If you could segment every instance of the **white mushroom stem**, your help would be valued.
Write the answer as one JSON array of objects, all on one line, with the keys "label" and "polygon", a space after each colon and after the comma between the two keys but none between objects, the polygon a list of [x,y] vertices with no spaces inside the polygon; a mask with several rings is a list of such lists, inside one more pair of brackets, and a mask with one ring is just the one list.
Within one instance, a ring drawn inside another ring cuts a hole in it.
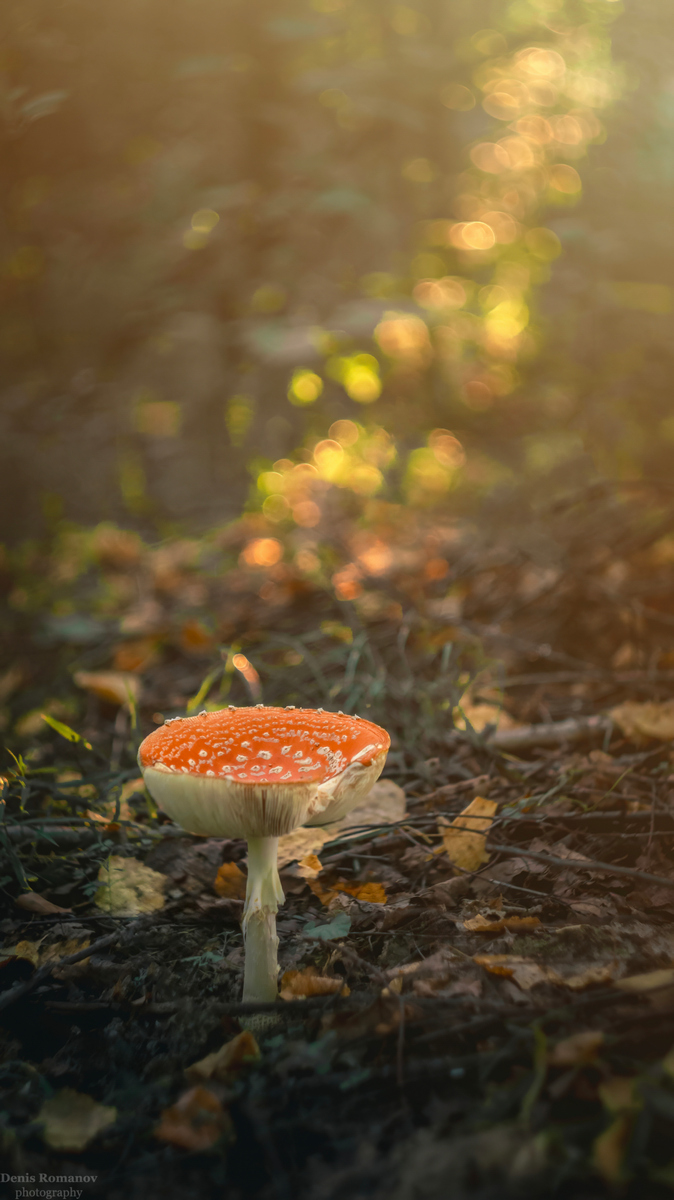
[{"label": "white mushroom stem", "polygon": [[248,877],[242,925],[245,948],[245,960],[243,998],[244,1002],[268,1002],[276,999],[278,990],[277,980],[278,966],[277,952],[279,943],[276,934],[276,914],[279,904],[285,900],[277,868],[278,838],[268,837],[248,838]]}]

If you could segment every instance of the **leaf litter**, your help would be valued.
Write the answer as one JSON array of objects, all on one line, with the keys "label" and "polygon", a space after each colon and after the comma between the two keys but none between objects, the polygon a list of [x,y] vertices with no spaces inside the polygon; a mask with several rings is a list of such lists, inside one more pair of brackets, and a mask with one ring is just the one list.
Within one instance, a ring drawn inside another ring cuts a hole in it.
[{"label": "leaf litter", "polygon": [[[659,625],[650,630],[653,671],[619,671],[591,636],[570,641],[564,620],[595,605],[596,567],[573,568],[559,595],[528,609],[538,640],[516,615],[499,627],[499,600],[518,591],[516,555],[506,570],[492,566],[488,590],[476,586],[486,569],[473,557],[464,603],[468,623],[458,626],[426,616],[403,637],[396,622],[353,623],[351,641],[331,637],[288,613],[237,630],[266,701],[364,711],[389,728],[394,738],[386,774],[363,807],[337,826],[302,829],[280,841],[279,860],[287,903],[279,917],[280,999],[273,1012],[247,1012],[240,1002],[243,955],[239,921],[246,880],[245,846],[233,840],[192,838],[149,805],[134,762],[137,739],[155,720],[184,713],[191,698],[221,706],[218,650],[195,631],[152,635],[152,654],[125,632],[124,650],[90,659],[92,674],[114,669],[139,681],[85,687],[89,717],[43,703],[48,716],[3,768],[5,808],[2,833],[7,904],[2,922],[0,1084],[13,1164],[56,1163],[63,1153],[102,1177],[105,1194],[121,1199],[142,1175],[145,1197],[229,1190],[264,1200],[275,1188],[300,1197],[399,1196],[407,1178],[430,1198],[437,1179],[457,1178],[457,1196],[481,1199],[526,1187],[531,1195],[639,1196],[674,1186],[669,1128],[674,1110],[674,768],[668,670]],[[284,622],[324,672],[325,690],[305,658],[290,673],[275,641]],[[245,682],[225,673],[226,698],[246,704]],[[522,739],[508,749],[489,737],[492,725]],[[478,679],[461,729],[466,677]],[[22,672],[42,653],[29,651]]]}]

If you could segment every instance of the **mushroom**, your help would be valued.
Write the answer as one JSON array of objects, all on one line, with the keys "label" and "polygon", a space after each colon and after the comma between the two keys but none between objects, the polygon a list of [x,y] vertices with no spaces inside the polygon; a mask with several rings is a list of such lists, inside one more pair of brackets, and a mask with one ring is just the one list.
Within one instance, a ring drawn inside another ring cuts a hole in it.
[{"label": "mushroom", "polygon": [[271,1001],[277,997],[277,960],[276,913],[284,898],[277,867],[278,838],[306,823],[321,824],[341,818],[359,804],[381,773],[391,739],[379,726],[358,717],[312,709],[257,707],[230,708],[167,721],[142,741],[137,759],[149,791],[159,806],[189,833],[247,839],[248,847],[248,877],[242,925],[245,945],[244,1001]]}]

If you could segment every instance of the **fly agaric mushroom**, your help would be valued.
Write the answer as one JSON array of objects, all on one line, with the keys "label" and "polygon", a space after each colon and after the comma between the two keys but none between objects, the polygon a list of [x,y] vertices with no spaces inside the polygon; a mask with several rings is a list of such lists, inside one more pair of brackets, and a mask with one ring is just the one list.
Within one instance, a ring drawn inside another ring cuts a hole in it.
[{"label": "fly agaric mushroom", "polygon": [[248,877],[242,925],[245,945],[244,1001],[268,1001],[276,998],[278,966],[275,915],[284,898],[277,868],[278,839],[305,823],[321,824],[341,818],[362,800],[381,773],[391,740],[384,730],[365,719],[319,710],[257,706],[198,713],[195,717],[170,719],[141,742],[138,759],[148,790],[161,808],[187,831],[195,834],[247,839],[248,847]]}]

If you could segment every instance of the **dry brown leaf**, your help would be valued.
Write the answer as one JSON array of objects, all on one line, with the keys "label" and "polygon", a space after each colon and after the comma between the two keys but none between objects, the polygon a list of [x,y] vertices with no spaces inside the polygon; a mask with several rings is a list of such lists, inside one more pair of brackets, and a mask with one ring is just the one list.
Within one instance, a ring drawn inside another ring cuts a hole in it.
[{"label": "dry brown leaf", "polygon": [[93,672],[79,671],[74,674],[74,682],[80,687],[108,703],[119,707],[130,703],[137,704],[140,693],[140,683],[136,676],[128,672],[110,671]]},{"label": "dry brown leaf", "polygon": [[245,899],[247,882],[247,878],[236,864],[232,862],[226,862],[221,865],[213,884],[214,889],[219,896],[234,899]]},{"label": "dry brown leaf", "polygon": [[610,710],[609,715],[619,727],[622,733],[636,743],[642,743],[650,739],[666,741],[674,738],[674,699],[661,702],[648,702],[626,701]]},{"label": "dry brown leaf", "polygon": [[665,968],[641,974],[626,977],[615,981],[615,987],[626,992],[635,993],[645,992],[674,985],[674,968]]},{"label": "dry brown leaf", "polygon": [[493,703],[476,704],[468,701],[455,708],[453,713],[454,727],[459,730],[466,730],[468,721],[476,732],[481,733],[490,725],[495,726],[497,731],[509,730],[521,727],[521,723],[510,716],[500,705]]},{"label": "dry brown leaf", "polygon": [[280,995],[286,1001],[313,996],[336,994],[348,997],[350,990],[341,978],[320,975],[315,966],[308,966],[303,971],[293,970],[286,971],[282,977]]},{"label": "dry brown leaf", "polygon": [[40,894],[33,892],[29,892],[21,894],[15,898],[15,904],[28,911],[42,915],[72,913],[72,908],[64,908],[54,904]]},{"label": "dry brown leaf", "polygon": [[[404,790],[390,779],[377,781],[360,805],[339,821],[334,823],[334,827],[339,830],[361,826],[373,825],[375,826],[396,823],[406,816],[406,798]],[[337,836],[334,832],[330,836]]]},{"label": "dry brown leaf", "polygon": [[462,870],[474,871],[490,859],[486,849],[486,842],[482,831],[489,830],[498,806],[496,802],[477,796],[449,826],[440,826],[440,832],[443,839],[444,848],[451,862]]},{"label": "dry brown leaf", "polygon": [[604,1043],[604,1033],[599,1030],[586,1030],[572,1035],[556,1044],[548,1054],[548,1063],[553,1066],[566,1068],[589,1063],[596,1059],[599,1048]]},{"label": "dry brown leaf", "polygon": [[158,1139],[191,1151],[203,1151],[209,1149],[223,1135],[232,1136],[232,1128],[230,1118],[217,1097],[206,1087],[197,1085],[184,1093],[173,1106],[162,1111],[160,1123],[154,1128],[154,1136]]},{"label": "dry brown leaf", "polygon": [[71,1151],[82,1151],[103,1130],[114,1123],[117,1118],[117,1109],[99,1104],[88,1095],[80,1093],[70,1088],[63,1088],[44,1102],[37,1116],[37,1121],[44,1123],[41,1136],[47,1145],[56,1150]]},{"label": "dry brown leaf", "polygon": [[542,925],[538,917],[532,917],[506,916],[496,920],[491,920],[486,916],[480,914],[464,921],[464,929],[468,931],[486,933],[498,933],[506,930],[512,932],[534,929]]},{"label": "dry brown leaf", "polygon": [[261,1056],[260,1049],[253,1035],[248,1031],[244,1031],[215,1051],[185,1069],[185,1075],[190,1082],[197,1083],[213,1079],[226,1083],[232,1081],[243,1067],[259,1060]]},{"label": "dry brown leaf", "polygon": [[303,859],[305,856],[314,854],[321,849],[324,844],[336,835],[333,826],[323,827],[303,827],[279,838],[278,847],[278,869],[295,861]]},{"label": "dry brown leaf", "polygon": [[158,910],[163,907],[165,902],[164,891],[168,882],[167,877],[155,871],[133,858],[123,858],[119,856],[110,856],[106,862],[102,864],[98,874],[98,879],[101,885],[94,896],[94,902],[99,909],[117,916],[133,916]]}]

